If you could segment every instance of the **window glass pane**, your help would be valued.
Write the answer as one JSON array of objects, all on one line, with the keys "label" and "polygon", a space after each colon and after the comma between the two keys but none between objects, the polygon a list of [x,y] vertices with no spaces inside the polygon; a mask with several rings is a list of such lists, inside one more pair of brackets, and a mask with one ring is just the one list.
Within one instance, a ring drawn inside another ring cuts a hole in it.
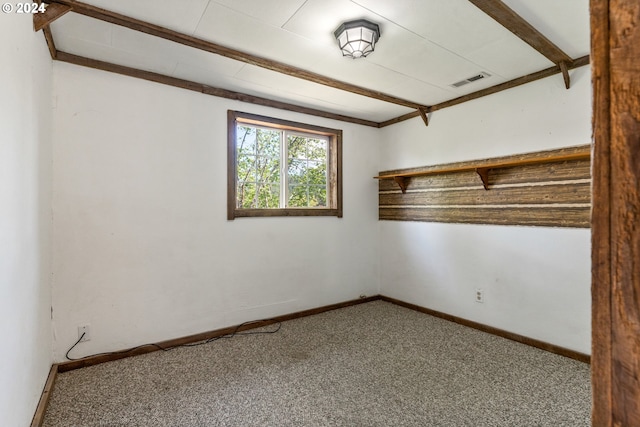
[{"label": "window glass pane", "polygon": [[307,157],[309,160],[313,160],[322,162],[326,163],[327,145],[327,141],[322,139],[315,139],[309,138],[307,146]]},{"label": "window glass pane", "polygon": [[280,199],[280,188],[278,184],[263,184],[258,187],[257,191],[257,195],[256,208],[279,208]]},{"label": "window glass pane", "polygon": [[306,146],[306,138],[299,136],[288,134],[287,141],[287,147],[288,157],[291,158],[305,159],[307,147]]},{"label": "window glass pane", "polygon": [[237,132],[236,146],[237,154],[236,179],[238,183],[237,190],[237,200],[236,207],[245,209],[254,208],[280,208],[280,182],[281,178],[280,165],[280,152],[282,132],[278,130],[242,125],[237,125]]},{"label": "window glass pane", "polygon": [[290,158],[288,162],[288,178],[290,184],[301,184],[306,183],[306,175],[307,169],[306,160],[302,159]]},{"label": "window glass pane", "polygon": [[[235,128],[228,128],[228,146],[229,170],[235,170],[235,177],[231,175],[228,180],[235,179],[235,185],[230,181],[228,218],[251,216],[289,215],[298,216],[331,215],[342,217],[341,166],[342,131],[239,112],[229,111],[228,117]],[[262,212],[281,208],[283,212]],[[317,213],[317,210],[328,210],[332,211]]]},{"label": "window glass pane", "polygon": [[289,197],[287,207],[308,207],[308,190],[307,186],[303,185],[289,185]]},{"label": "window glass pane", "polygon": [[237,162],[237,181],[250,181],[255,182],[257,178],[256,156],[242,155],[241,157],[239,154]]},{"label": "window glass pane", "polygon": [[255,203],[256,189],[256,184],[252,182],[239,182],[237,190],[237,208],[253,208]]},{"label": "window glass pane", "polygon": [[287,172],[290,186],[289,190],[288,207],[319,207],[326,206],[327,160],[327,154],[328,140],[321,138],[316,138],[303,135],[288,133],[287,138],[288,159]]},{"label": "window glass pane", "polygon": [[326,186],[315,186],[313,185],[308,187],[309,201],[309,207],[327,207],[327,191]]},{"label": "window glass pane", "polygon": [[257,157],[255,166],[256,170],[256,181],[260,183],[276,183],[276,184],[280,182],[280,157],[261,157]]},{"label": "window glass pane", "polygon": [[256,129],[257,128],[239,125],[237,127],[237,141],[236,139],[237,154],[238,156],[245,155],[256,155]]},{"label": "window glass pane", "polygon": [[307,161],[306,179],[306,183],[314,185],[321,185],[326,186],[326,163],[323,163],[315,161]]},{"label": "window glass pane", "polygon": [[282,132],[278,130],[257,128],[257,154],[264,156],[273,157],[280,157],[280,143]]}]

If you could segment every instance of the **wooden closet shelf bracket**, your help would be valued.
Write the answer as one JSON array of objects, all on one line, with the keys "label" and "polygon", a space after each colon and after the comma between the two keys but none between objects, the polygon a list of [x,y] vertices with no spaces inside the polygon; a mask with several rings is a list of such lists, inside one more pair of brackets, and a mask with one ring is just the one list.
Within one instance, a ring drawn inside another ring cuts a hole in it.
[{"label": "wooden closet shelf bracket", "polygon": [[492,169],[548,163],[577,160],[586,160],[590,159],[590,146],[571,147],[571,152],[564,152],[549,156],[528,158],[511,158],[507,159],[501,158],[476,161],[447,164],[434,166],[428,166],[423,170],[401,171],[379,175],[374,177],[376,179],[393,179],[398,185],[404,194],[408,185],[408,180],[413,177],[428,176],[448,173],[465,172],[475,171],[480,176],[485,190],[489,190],[488,173],[490,169]]},{"label": "wooden closet shelf bracket", "polygon": [[402,192],[402,193],[406,193],[407,183],[407,178],[402,176],[394,176],[393,178],[400,188]]},{"label": "wooden closet shelf bracket", "polygon": [[488,175],[488,173],[490,168],[476,168],[475,170],[476,172],[479,176],[482,181],[485,190],[489,190]]}]

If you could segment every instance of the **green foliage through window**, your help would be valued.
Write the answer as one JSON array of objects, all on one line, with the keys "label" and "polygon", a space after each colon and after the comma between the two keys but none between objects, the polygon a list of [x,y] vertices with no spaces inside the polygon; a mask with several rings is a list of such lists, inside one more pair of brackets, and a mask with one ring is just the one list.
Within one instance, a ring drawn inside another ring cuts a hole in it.
[{"label": "green foliage through window", "polygon": [[241,209],[256,208],[315,208],[327,206],[327,160],[328,138],[320,135],[316,136],[284,130],[261,127],[238,123],[236,131],[236,156],[237,160],[236,177],[237,186],[236,195],[236,207]]},{"label": "green foliage through window", "polygon": [[342,130],[334,129],[229,110],[228,115],[228,130],[227,219],[232,220],[238,217],[298,216],[327,216],[342,217]]}]

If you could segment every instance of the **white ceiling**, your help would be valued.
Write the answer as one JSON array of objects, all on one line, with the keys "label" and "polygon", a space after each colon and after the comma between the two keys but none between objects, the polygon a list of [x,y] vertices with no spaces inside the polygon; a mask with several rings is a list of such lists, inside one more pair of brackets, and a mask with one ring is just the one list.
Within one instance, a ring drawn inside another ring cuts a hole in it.
[{"label": "white ceiling", "polygon": [[[235,49],[311,71],[329,77],[425,105],[432,105],[555,65],[466,0],[119,0],[84,0],[87,3]],[[56,47],[65,52],[146,70],[222,88],[378,122],[387,120],[412,111],[411,109],[335,89],[188,47],[74,13],[68,13],[51,25]],[[503,0],[506,4],[574,59],[589,54],[589,0]],[[355,60],[342,57],[332,33],[343,21],[365,18],[380,24],[381,36],[374,53],[366,58]],[[482,70],[492,77],[454,89],[450,84],[477,74]]]}]

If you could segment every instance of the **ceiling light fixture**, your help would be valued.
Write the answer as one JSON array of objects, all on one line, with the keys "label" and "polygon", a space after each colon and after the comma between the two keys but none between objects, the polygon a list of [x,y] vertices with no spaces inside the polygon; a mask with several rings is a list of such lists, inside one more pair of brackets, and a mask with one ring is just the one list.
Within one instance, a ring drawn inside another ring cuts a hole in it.
[{"label": "ceiling light fixture", "polygon": [[335,30],[334,34],[342,51],[343,55],[354,59],[367,56],[374,51],[376,43],[380,36],[380,30],[378,25],[369,21],[362,19],[349,21],[342,24]]}]

